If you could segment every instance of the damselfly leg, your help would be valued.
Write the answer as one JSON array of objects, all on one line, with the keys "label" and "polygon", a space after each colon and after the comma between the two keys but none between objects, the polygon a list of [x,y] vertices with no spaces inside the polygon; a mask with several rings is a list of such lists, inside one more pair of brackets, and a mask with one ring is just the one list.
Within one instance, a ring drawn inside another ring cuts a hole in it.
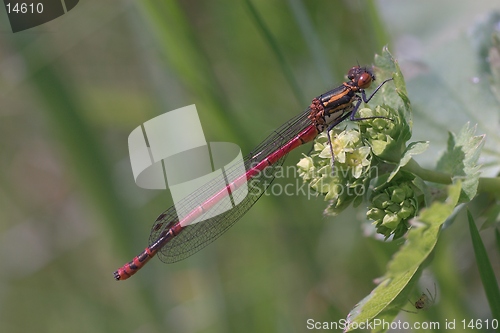
[{"label": "damselfly leg", "polygon": [[367,97],[364,89],[358,89],[361,93],[361,98],[357,95],[354,97],[357,101],[355,105],[351,111],[343,115],[328,126],[327,131],[327,136],[331,154],[331,164],[332,174],[334,174],[334,165],[335,157],[331,140],[330,131],[339,124],[348,118],[352,121],[359,121],[373,119],[386,119],[392,121],[392,119],[387,117],[381,116],[377,116],[356,118],[355,116],[361,104],[361,102],[368,103],[383,85],[394,79],[390,78],[385,80],[377,86],[377,88],[373,91],[369,97]]}]

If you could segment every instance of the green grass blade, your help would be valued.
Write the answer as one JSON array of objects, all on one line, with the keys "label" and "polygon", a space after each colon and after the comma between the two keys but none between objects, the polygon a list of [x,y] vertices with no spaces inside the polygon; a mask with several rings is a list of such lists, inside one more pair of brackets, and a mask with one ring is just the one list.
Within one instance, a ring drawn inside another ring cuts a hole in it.
[{"label": "green grass blade", "polygon": [[308,13],[307,9],[302,0],[287,0],[292,11],[303,37],[317,70],[324,84],[328,86],[334,86],[335,82],[334,77],[340,77],[337,72],[336,74],[327,59],[328,51],[321,41],[318,34]]},{"label": "green grass blade", "polygon": [[[20,53],[29,75],[32,86],[37,93],[44,112],[49,123],[54,141],[57,141],[67,163],[67,168],[77,182],[77,187],[86,198],[103,215],[102,224],[103,228],[106,232],[106,237],[118,253],[124,254],[122,260],[130,259],[132,255],[136,254],[137,249],[131,249],[130,244],[134,244],[135,232],[139,227],[132,211],[116,189],[117,184],[113,182],[113,171],[109,159],[95,130],[84,116],[84,109],[77,93],[78,89],[69,76],[65,75],[64,64],[56,63],[38,67],[39,62],[44,62],[43,53]],[[151,313],[155,313],[155,308],[151,306],[154,296],[150,288],[143,291],[137,299],[137,303],[148,309]],[[118,261],[115,267],[109,267],[109,271],[101,277],[113,283],[112,271],[124,262]],[[152,321],[152,325],[160,325],[160,316],[156,316],[157,322]],[[99,273],[88,274],[92,280],[92,276]],[[50,44],[46,46],[47,50],[51,48]],[[78,271],[76,267],[70,269]],[[83,300],[85,295],[80,296]]]},{"label": "green grass blade", "polygon": [[201,110],[208,113],[220,123],[230,141],[240,139],[247,136],[249,130],[239,122],[232,121],[234,115],[231,113],[228,99],[215,72],[210,58],[200,41],[202,37],[194,28],[187,16],[185,11],[178,1],[159,2],[155,1],[144,1],[139,5],[156,38],[158,46],[165,58],[165,66],[173,69],[176,73],[178,78],[197,99],[196,103]]},{"label": "green grass blade", "polygon": [[472,242],[480,275],[493,317],[500,320],[500,291],[490,262],[485,248],[478,231],[471,213],[468,211],[467,213]]},{"label": "green grass blade", "polygon": [[278,43],[268,28],[260,15],[255,7],[250,0],[245,0],[245,4],[246,4],[249,10],[250,15],[261,34],[268,44],[276,57],[279,65],[299,103],[302,105],[307,105],[307,99],[303,95],[302,91],[294,75],[292,70],[286,61],[285,57],[279,47]]},{"label": "green grass blade", "polygon": [[124,227],[132,224],[133,217],[125,202],[118,196],[112,181],[112,170],[105,153],[101,148],[101,144],[90,125],[84,118],[81,103],[75,93],[77,89],[65,75],[61,65],[56,66],[49,65],[37,68],[43,56],[39,54],[21,53],[33,86],[37,92],[51,127],[54,139],[59,142],[74,177],[79,180],[79,184],[87,196],[103,215],[111,238],[115,246],[119,246],[122,252],[127,253],[128,243],[133,237],[134,233],[133,228]]},{"label": "green grass blade", "polygon": [[495,237],[497,249],[500,253],[500,233],[498,229],[495,229]]}]

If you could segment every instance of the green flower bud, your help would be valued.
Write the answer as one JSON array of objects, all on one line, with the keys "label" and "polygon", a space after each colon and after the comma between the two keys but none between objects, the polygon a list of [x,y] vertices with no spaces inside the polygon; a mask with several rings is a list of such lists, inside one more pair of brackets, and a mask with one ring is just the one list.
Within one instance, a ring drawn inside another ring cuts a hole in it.
[{"label": "green flower bud", "polygon": [[375,117],[385,117],[370,119],[359,123],[360,130],[363,140],[366,140],[371,147],[374,155],[379,157],[388,162],[397,163],[401,159],[401,155],[406,146],[406,142],[411,136],[411,129],[404,116],[385,104],[384,106],[378,106],[373,110],[368,108],[364,108],[359,111],[360,116],[364,118]]},{"label": "green flower bud", "polygon": [[390,199],[387,193],[381,193],[377,195],[372,199],[372,204],[373,206],[381,209],[385,209],[390,203]]},{"label": "green flower bud", "polygon": [[391,194],[391,201],[400,204],[398,203],[402,203],[405,200],[406,196],[405,190],[399,187],[394,189],[393,190]]},{"label": "green flower bud", "polygon": [[392,235],[394,239],[403,236],[409,227],[408,220],[416,215],[417,207],[417,200],[414,186],[409,179],[402,176],[393,178],[388,184],[383,184],[375,189],[371,197],[371,203],[370,208],[367,213],[367,217],[373,220],[376,225],[377,232],[384,235],[386,238]]},{"label": "green flower bud", "polygon": [[372,220],[376,221],[378,220],[382,220],[385,215],[385,211],[381,209],[375,208],[371,208],[367,213],[367,217]]},{"label": "green flower bud", "polygon": [[398,204],[394,203],[390,204],[386,209],[385,208],[386,212],[394,213],[396,213],[400,210],[400,206]]},{"label": "green flower bud", "polygon": [[405,201],[404,205],[401,208],[398,213],[398,216],[402,218],[402,219],[406,219],[410,217],[413,217],[415,213],[415,207],[412,206],[409,202],[410,201]]},{"label": "green flower bud", "polygon": [[385,227],[390,229],[393,230],[397,227],[401,220],[401,219],[398,215],[393,213],[390,213],[385,215],[382,221],[382,225]]}]

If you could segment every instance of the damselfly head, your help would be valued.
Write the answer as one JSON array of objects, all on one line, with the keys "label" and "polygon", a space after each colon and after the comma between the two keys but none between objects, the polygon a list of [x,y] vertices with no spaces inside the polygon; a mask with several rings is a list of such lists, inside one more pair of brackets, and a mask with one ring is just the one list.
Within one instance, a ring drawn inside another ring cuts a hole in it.
[{"label": "damselfly head", "polygon": [[354,66],[348,71],[347,78],[350,80],[354,80],[354,79],[359,72],[361,68],[358,66]]},{"label": "damselfly head", "polygon": [[365,89],[369,87],[374,79],[374,76],[370,73],[366,72],[359,75],[359,77],[357,79],[357,86],[362,89]]},{"label": "damselfly head", "polygon": [[347,76],[349,80],[350,80],[358,87],[362,89],[364,89],[368,88],[375,79],[374,75],[371,71],[366,68],[357,66],[353,66],[349,71]]}]

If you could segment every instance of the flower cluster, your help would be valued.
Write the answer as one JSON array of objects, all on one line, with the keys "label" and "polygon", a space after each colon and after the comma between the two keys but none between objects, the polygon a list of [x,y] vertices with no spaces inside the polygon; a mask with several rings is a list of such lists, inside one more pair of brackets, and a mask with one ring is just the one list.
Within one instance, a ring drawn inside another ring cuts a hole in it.
[{"label": "flower cluster", "polygon": [[[409,227],[409,221],[418,211],[418,203],[422,192],[413,182],[415,176],[406,174],[400,170],[407,147],[406,145],[411,136],[411,122],[405,113],[409,106],[401,92],[392,99],[400,102],[378,105],[374,109],[366,108],[358,110],[356,116],[363,119],[357,122],[359,129],[335,129],[330,132],[331,140],[331,148],[326,133],[320,134],[315,141],[314,148],[310,155],[303,158],[298,162],[299,175],[317,192],[324,195],[329,204],[324,213],[336,215],[352,203],[355,207],[365,198],[370,201],[367,217],[375,222],[377,232],[387,237],[391,236],[395,239],[405,234]],[[334,162],[332,170],[332,150],[334,155]]]},{"label": "flower cluster", "polygon": [[393,235],[393,239],[397,239],[405,234],[409,227],[408,219],[414,217],[418,209],[418,192],[412,182],[406,181],[400,182],[394,181],[374,190],[371,196],[370,207],[367,213],[367,217],[374,221],[375,226],[378,233],[383,235],[387,238]]},{"label": "flower cluster", "polygon": [[[316,140],[313,151],[310,155],[301,159],[297,165],[299,170],[299,174],[305,181],[310,183],[310,187],[319,193],[325,195],[325,200],[330,200],[329,213],[334,214],[341,211],[355,199],[365,193],[366,188],[365,175],[369,169],[371,164],[371,148],[363,144],[359,131],[351,130],[340,131],[335,130],[329,133],[332,137],[332,147],[329,146],[326,132],[320,134]],[[332,158],[331,153],[332,149],[334,154],[334,163],[332,171]]]},{"label": "flower cluster", "polygon": [[400,160],[401,154],[404,150],[407,142],[411,136],[411,132],[410,125],[406,123],[404,118],[388,106],[378,106],[373,110],[369,108],[362,108],[358,113],[361,118],[384,117],[369,119],[359,122],[360,131],[365,139],[369,142],[374,155],[384,160],[396,163]]}]

